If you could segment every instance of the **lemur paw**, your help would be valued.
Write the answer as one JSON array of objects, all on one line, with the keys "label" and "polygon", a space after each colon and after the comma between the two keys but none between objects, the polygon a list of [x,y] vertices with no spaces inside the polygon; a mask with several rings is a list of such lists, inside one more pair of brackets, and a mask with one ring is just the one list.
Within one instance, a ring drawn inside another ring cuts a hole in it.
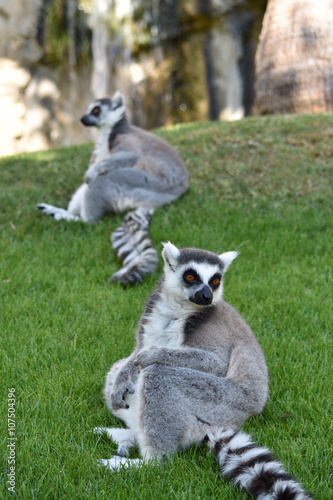
[{"label": "lemur paw", "polygon": [[85,173],[84,176],[84,181],[89,185],[99,174],[98,169],[96,165],[98,165],[95,163],[91,165]]},{"label": "lemur paw", "polygon": [[89,170],[85,173],[84,178],[84,182],[89,185],[94,179],[96,177],[91,173],[89,173]]},{"label": "lemur paw", "polygon": [[133,363],[136,366],[140,366],[141,368],[145,368],[155,363],[159,362],[159,355],[161,350],[162,349],[155,346],[153,346],[149,349],[144,349],[140,351],[139,352],[136,358]]},{"label": "lemur paw", "polygon": [[100,162],[98,165],[100,166],[95,166],[98,164],[95,164],[91,165],[87,171],[86,171],[84,176],[84,180],[88,185],[92,183],[98,176],[107,172],[107,169],[102,166],[104,162]]}]

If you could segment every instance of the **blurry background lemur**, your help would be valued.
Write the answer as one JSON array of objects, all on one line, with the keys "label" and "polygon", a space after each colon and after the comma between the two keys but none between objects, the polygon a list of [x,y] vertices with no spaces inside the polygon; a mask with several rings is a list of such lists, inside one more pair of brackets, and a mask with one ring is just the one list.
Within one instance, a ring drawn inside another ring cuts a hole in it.
[{"label": "blurry background lemur", "polygon": [[[106,432],[118,445],[117,455],[99,462],[112,470],[133,466],[155,459],[159,461],[208,437],[208,444],[216,452],[222,474],[227,476],[260,500],[308,500],[312,498],[272,456],[269,450],[253,443],[248,435],[237,431],[248,417],[262,412],[268,396],[268,374],[264,355],[252,331],[234,308],[222,299],[223,276],[238,252],[229,252],[219,255],[206,251],[192,248],[180,249],[168,242],[163,248],[164,273],[156,289],[149,298],[138,325],[136,337],[136,349],[129,357],[115,363],[107,375],[104,392],[106,404],[112,413],[126,423],[128,429],[96,428],[95,432]],[[135,445],[139,446],[143,460],[127,458],[129,448]]]},{"label": "blurry background lemur", "polygon": [[[95,223],[106,213],[118,213],[134,209],[131,225],[128,219],[124,220],[122,228],[124,238],[122,244],[118,237],[117,251],[119,256],[129,256],[132,252],[135,263],[128,258],[121,273],[117,273],[110,279],[120,281],[124,284],[139,281],[148,273],[155,272],[157,264],[157,255],[149,237],[148,230],[153,209],[171,203],[182,195],[188,188],[188,175],[186,167],[177,152],[163,139],[131,124],[127,116],[123,96],[117,92],[112,98],[100,99],[91,104],[86,115],[80,119],[85,126],[96,126],[99,130],[99,136],[90,159],[90,165],[85,174],[84,182],[74,193],[69,203],[67,210],[43,203],[38,203],[37,208],[46,214],[52,215],[56,220],[81,221]],[[143,253],[141,262],[136,248],[139,240],[143,249],[151,248],[150,255],[155,251],[155,257],[149,260]],[[113,245],[115,238],[110,237]],[[121,245],[126,246],[122,251]],[[140,233],[139,237],[135,232]]]}]

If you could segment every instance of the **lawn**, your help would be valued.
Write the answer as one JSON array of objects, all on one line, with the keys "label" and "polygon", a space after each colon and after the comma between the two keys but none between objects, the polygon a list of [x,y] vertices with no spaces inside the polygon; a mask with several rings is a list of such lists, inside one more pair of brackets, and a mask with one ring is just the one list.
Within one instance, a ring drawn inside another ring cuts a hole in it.
[{"label": "lawn", "polygon": [[[250,497],[219,477],[216,461],[205,446],[192,448],[184,454],[175,457],[163,468],[145,467],[113,474],[97,465],[97,460],[113,455],[117,447],[107,438],[90,433],[95,426],[122,426],[106,410],[102,395],[105,374],[115,361],[130,354],[133,349],[136,325],[146,300],[162,271],[161,258],[157,274],[131,289],[106,282],[121,265],[109,241],[110,234],[121,223],[122,215],[105,217],[98,225],[58,222],[34,210],[37,202],[45,202],[65,207],[71,194],[80,183],[87,166],[92,144],[0,159],[0,214],[1,240],[0,304],[2,398],[1,403],[1,462],[2,498],[39,499],[246,499]],[[251,326],[264,350],[270,374],[270,396],[263,414],[249,420],[244,427],[262,445],[269,446],[285,465],[318,500],[329,500],[332,496],[333,349],[332,332],[332,250],[333,246],[332,225],[333,116],[253,117],[239,122],[192,124],[156,131],[178,149],[190,171],[190,190],[171,206],[156,210],[151,226],[151,238],[160,251],[162,241],[170,240],[178,246],[197,246],[217,252],[239,250],[240,254],[227,273],[225,281],[225,299],[237,308]],[[17,493],[11,493],[6,482],[11,472]]]}]

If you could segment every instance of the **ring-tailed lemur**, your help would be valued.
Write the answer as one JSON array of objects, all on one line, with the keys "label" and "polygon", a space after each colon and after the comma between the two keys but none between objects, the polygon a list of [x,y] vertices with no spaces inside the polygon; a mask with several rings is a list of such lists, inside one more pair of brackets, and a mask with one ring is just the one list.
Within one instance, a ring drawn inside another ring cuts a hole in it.
[{"label": "ring-tailed lemur", "polygon": [[162,278],[156,290],[149,298],[138,325],[136,348],[132,355],[114,364],[107,376],[104,392],[106,403],[111,412],[125,422],[129,429],[95,429],[96,432],[106,432],[118,445],[117,456],[100,462],[112,470],[142,463],[141,459],[127,459],[128,448],[138,443],[144,462],[154,458],[159,460],[204,439],[208,434],[210,446],[217,452],[223,475],[227,475],[261,499],[286,499],[303,500],[311,498],[270,456],[235,432],[249,416],[261,413],[268,395],[268,375],[264,355],[251,329],[234,309],[222,299],[223,276],[238,252],[229,252],[219,255],[199,249],[179,249],[167,242],[162,253],[165,264]]},{"label": "ring-tailed lemur", "polygon": [[172,202],[182,195],[188,189],[188,175],[185,165],[176,151],[164,140],[131,124],[126,114],[124,98],[117,92],[112,98],[99,99],[90,106],[88,112],[80,119],[85,126],[96,126],[99,130],[99,137],[95,145],[89,168],[85,174],[85,181],[74,194],[68,206],[67,210],[43,203],[38,203],[37,208],[46,214],[50,214],[57,220],[63,219],[71,221],[97,222],[104,214],[120,212],[134,209],[141,206],[147,208],[159,207]]},{"label": "ring-tailed lemur", "polygon": [[156,250],[153,246],[148,231],[151,218],[153,214],[153,209],[147,209],[140,207],[134,211],[127,214],[124,219],[122,225],[111,234],[111,242],[113,247],[117,252],[118,256],[123,262],[123,267],[112,276],[109,280],[115,282],[121,282],[123,285],[141,282],[146,275],[155,273],[158,265],[158,256]]}]

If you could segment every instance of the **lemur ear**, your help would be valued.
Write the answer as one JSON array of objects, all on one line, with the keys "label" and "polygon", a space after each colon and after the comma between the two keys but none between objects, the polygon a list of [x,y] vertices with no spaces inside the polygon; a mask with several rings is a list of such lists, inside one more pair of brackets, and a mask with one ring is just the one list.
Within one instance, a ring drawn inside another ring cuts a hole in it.
[{"label": "lemur ear", "polygon": [[219,257],[222,262],[224,267],[223,272],[225,273],[232,262],[238,255],[238,252],[236,251],[229,251],[231,252],[226,252],[219,255]]},{"label": "lemur ear", "polygon": [[174,270],[173,268],[177,266],[178,260],[180,253],[179,249],[174,245],[170,242],[166,242],[168,243],[162,243],[164,248],[163,247],[162,255],[164,262],[168,265],[169,265],[172,270]]},{"label": "lemur ear", "polygon": [[112,99],[112,105],[113,109],[115,109],[123,105],[124,105],[124,98],[120,92],[118,91],[116,91],[113,96]]}]

